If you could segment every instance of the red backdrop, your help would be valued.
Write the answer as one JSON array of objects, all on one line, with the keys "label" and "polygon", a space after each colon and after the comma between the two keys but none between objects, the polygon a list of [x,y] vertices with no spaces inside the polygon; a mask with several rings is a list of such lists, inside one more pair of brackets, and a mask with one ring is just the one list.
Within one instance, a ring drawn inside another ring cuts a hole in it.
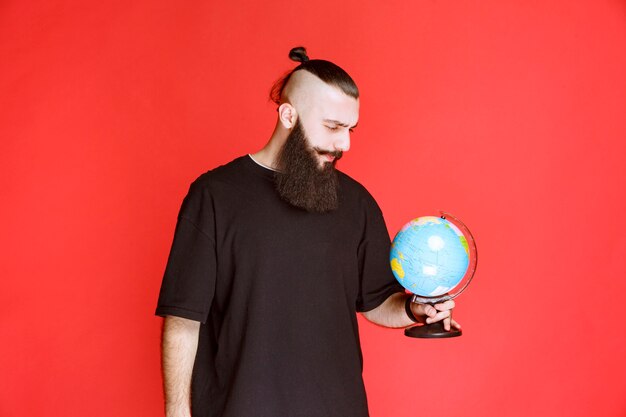
[{"label": "red backdrop", "polygon": [[463,219],[476,236],[481,260],[474,282],[458,300],[455,315],[465,328],[463,337],[449,340],[416,340],[361,320],[366,382],[373,417],[427,415],[452,416],[625,416],[626,320],[626,216],[626,3],[622,0],[538,1],[331,1],[299,2],[135,1],[86,2],[59,1],[4,1],[0,6],[0,88],[2,287],[0,294],[0,416],[162,416],[159,356],[160,319],[153,314],[180,204],[190,182],[203,172],[247,152],[257,151],[269,137],[277,113],[266,97],[273,80],[294,65],[285,57],[292,46],[306,45],[311,57],[334,60],[352,74],[362,90],[360,123],[340,168],[366,185],[381,205],[392,235],[410,218],[444,209]]}]

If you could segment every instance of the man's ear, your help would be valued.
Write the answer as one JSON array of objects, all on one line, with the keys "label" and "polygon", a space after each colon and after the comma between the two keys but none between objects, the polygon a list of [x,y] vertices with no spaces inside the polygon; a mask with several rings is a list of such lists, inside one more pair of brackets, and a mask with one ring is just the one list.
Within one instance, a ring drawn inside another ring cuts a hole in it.
[{"label": "man's ear", "polygon": [[291,104],[287,103],[284,103],[279,106],[278,110],[279,118],[283,126],[287,129],[291,129],[295,124],[298,116],[295,108]]}]

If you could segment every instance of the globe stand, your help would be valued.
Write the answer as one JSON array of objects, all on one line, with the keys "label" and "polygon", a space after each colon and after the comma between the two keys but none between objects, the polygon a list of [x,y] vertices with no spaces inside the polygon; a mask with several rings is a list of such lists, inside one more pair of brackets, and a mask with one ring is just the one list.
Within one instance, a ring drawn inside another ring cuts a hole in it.
[{"label": "globe stand", "polygon": [[443,323],[443,321],[433,323],[413,326],[405,329],[404,333],[406,337],[421,338],[446,338],[457,337],[462,335],[462,330],[454,328],[451,324],[450,331],[445,330]]}]

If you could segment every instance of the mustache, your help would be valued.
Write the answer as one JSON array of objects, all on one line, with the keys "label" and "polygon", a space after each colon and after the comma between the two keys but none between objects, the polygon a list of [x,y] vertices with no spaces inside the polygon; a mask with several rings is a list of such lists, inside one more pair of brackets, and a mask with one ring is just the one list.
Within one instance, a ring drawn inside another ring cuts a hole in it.
[{"label": "mustache", "polygon": [[319,154],[323,156],[326,155],[334,156],[335,160],[339,160],[343,156],[343,152],[339,150],[340,151],[334,151],[326,150],[318,148],[314,147],[316,148],[312,148]]}]

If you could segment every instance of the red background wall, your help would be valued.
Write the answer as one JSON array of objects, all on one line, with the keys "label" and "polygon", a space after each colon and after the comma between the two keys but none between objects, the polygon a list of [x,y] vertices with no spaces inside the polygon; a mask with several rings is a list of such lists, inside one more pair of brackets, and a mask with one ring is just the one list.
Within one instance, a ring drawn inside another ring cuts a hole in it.
[{"label": "red background wall", "polygon": [[145,1],[72,2],[60,1],[5,1],[0,4],[1,275],[0,308],[0,416],[162,416],[159,352],[160,319],[153,314],[179,206],[190,182],[202,172],[262,146],[271,132],[276,114],[266,95],[274,79],[294,65],[285,57],[292,46],[306,45],[311,57],[333,60],[352,74],[362,90],[361,121],[340,168],[367,186],[382,206],[392,236],[408,219],[444,208],[462,219],[474,231],[481,259],[475,281],[457,301],[456,318],[464,325],[464,336],[449,340],[415,340],[361,321],[367,388],[373,417],[427,415],[456,416],[626,416],[625,254],[626,240],[626,3],[622,0],[538,1],[344,1],[287,2]]}]

